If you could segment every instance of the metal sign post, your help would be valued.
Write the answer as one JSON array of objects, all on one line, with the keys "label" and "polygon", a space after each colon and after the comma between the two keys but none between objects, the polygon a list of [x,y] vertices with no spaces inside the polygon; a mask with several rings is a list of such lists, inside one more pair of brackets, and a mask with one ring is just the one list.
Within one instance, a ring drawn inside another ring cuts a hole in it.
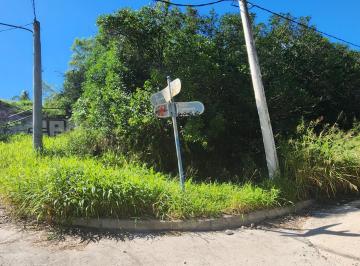
[{"label": "metal sign post", "polygon": [[185,178],[183,170],[183,169],[180,146],[180,142],[177,125],[176,115],[177,115],[176,111],[176,107],[174,103],[173,105],[172,98],[171,81],[169,75],[167,78],[167,82],[170,94],[170,112],[172,119],[173,127],[174,131],[174,135],[178,164],[179,173],[180,181],[180,185],[183,192],[185,189]]},{"label": "metal sign post", "polygon": [[180,181],[180,185],[183,192],[185,189],[185,176],[183,170],[180,145],[180,141],[178,132],[176,116],[184,116],[199,115],[204,112],[204,105],[200,102],[196,101],[192,102],[173,102],[173,97],[179,93],[181,89],[181,83],[180,79],[176,79],[171,81],[169,75],[167,78],[167,87],[160,91],[154,94],[150,98],[150,102],[154,107],[154,111],[157,117],[162,118],[166,118],[171,117],[173,125],[175,142],[179,173]]}]

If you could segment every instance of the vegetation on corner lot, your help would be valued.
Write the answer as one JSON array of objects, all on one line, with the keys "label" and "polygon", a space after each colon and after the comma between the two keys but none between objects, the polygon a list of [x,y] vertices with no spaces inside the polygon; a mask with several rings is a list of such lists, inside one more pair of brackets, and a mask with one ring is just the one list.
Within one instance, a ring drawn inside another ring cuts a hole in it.
[{"label": "vegetation on corner lot", "polygon": [[[156,119],[149,99],[151,94],[165,87],[167,74],[182,81],[182,91],[175,97],[175,101],[202,101],[206,110],[201,116],[178,119],[179,129],[187,171],[198,180],[237,181],[241,177],[251,176],[259,180],[266,175],[266,168],[261,133],[251,81],[243,30],[238,12],[221,15],[211,12],[205,14],[191,8],[177,9],[160,3],[135,10],[125,9],[99,17],[97,21],[99,30],[95,38],[75,40],[70,68],[65,77],[63,92],[52,100],[54,106],[64,106],[73,111],[73,118],[76,123],[97,133],[99,142],[93,154],[97,155],[110,148],[127,156],[136,156],[159,171],[177,173],[176,157],[168,155],[173,153],[173,140],[171,122],[167,119]],[[253,18],[255,39],[274,135],[288,138],[295,134],[297,126],[302,117],[308,122],[322,117],[322,125],[338,123],[342,129],[349,129],[354,118],[360,119],[360,52],[330,41],[318,33],[275,16],[265,23],[258,23]],[[313,27],[309,18],[292,18]]]},{"label": "vegetation on corner lot", "polygon": [[299,138],[282,142],[280,147],[282,170],[282,176],[271,181],[265,180],[257,185],[249,182],[240,184],[228,183],[195,182],[188,178],[186,184],[186,193],[182,192],[179,187],[178,179],[156,172],[145,165],[127,162],[123,156],[110,150],[95,158],[89,155],[96,147],[92,140],[93,136],[86,131],[79,129],[55,138],[45,138],[45,149],[42,155],[33,152],[30,136],[13,136],[8,142],[0,142],[0,196],[6,202],[14,207],[14,213],[20,216],[28,216],[51,220],[59,220],[71,217],[116,217],[120,218],[141,217],[152,217],[164,219],[177,219],[199,217],[213,217],[225,214],[239,214],[259,209],[272,207],[293,201],[322,196],[331,197],[346,194],[357,193],[360,186],[360,137],[358,127],[345,133],[336,127],[329,127],[316,134],[314,125],[306,126],[302,125],[298,127]]},{"label": "vegetation on corner lot", "polygon": [[[18,215],[57,220],[75,216],[94,217],[153,217],[165,219],[218,216],[227,213],[241,213],[313,197],[329,197],[358,192],[360,185],[360,126],[353,121],[360,121],[360,52],[339,44],[332,43],[315,31],[291,23],[284,18],[272,17],[268,23],[254,24],[254,33],[273,130],[278,144],[281,175],[270,182],[267,178],[261,132],[251,82],[241,22],[237,13],[219,16],[213,11],[205,15],[191,8],[184,10],[158,3],[138,10],[122,9],[113,14],[101,16],[97,21],[99,30],[95,38],[75,40],[70,68],[66,73],[62,92],[46,98],[45,105],[60,107],[72,112],[72,120],[77,126],[74,131],[52,139],[45,137],[45,149],[41,155],[32,151],[30,136],[0,136],[0,197],[13,206]],[[167,74],[182,80],[182,92],[176,96],[176,101],[202,100],[207,110],[200,116],[178,119],[179,130],[187,176],[186,192],[182,193],[174,175],[177,171],[171,120],[155,118],[149,99],[151,94],[165,87]],[[299,18],[302,24],[312,26],[309,18]]]},{"label": "vegetation on corner lot", "polygon": [[279,200],[279,191],[274,188],[264,189],[248,183],[244,185],[195,183],[190,180],[186,181],[186,193],[180,190],[178,180],[139,165],[127,163],[111,154],[102,158],[96,159],[69,155],[73,152],[66,149],[66,136],[51,139],[45,138],[45,150],[44,155],[36,154],[32,149],[30,136],[18,136],[11,139],[8,143],[0,142],[0,194],[3,200],[14,207],[14,213],[20,216],[27,216],[50,220],[59,220],[71,217],[115,217],[119,218],[150,217],[165,219],[176,219],[196,217],[213,217],[226,213],[231,214],[242,213],[258,209],[276,206]]}]

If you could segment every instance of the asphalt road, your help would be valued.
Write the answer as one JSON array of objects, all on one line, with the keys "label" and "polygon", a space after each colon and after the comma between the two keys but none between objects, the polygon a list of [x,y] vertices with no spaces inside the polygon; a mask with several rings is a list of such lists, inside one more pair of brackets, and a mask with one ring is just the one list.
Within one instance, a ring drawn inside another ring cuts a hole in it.
[{"label": "asphalt road", "polygon": [[42,226],[33,226],[16,223],[9,221],[0,208],[0,265],[355,265],[360,265],[360,200],[344,204],[315,209],[306,215],[270,221],[252,228],[241,228],[237,230],[206,233],[139,234],[101,233],[73,230],[66,232],[62,232]]}]

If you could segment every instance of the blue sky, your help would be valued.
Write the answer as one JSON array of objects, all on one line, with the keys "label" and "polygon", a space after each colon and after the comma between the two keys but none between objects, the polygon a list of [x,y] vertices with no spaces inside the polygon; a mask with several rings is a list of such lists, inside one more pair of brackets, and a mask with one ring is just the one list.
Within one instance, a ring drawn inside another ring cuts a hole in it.
[{"label": "blue sky", "polygon": [[[41,25],[42,55],[43,80],[52,85],[57,89],[61,89],[63,79],[62,75],[67,69],[71,54],[70,47],[76,37],[87,37],[95,35],[97,31],[96,24],[96,18],[101,14],[111,13],[123,7],[130,7],[137,9],[142,6],[152,4],[152,0],[40,0],[36,0],[37,15]],[[312,16],[312,22],[321,30],[358,44],[360,43],[360,22],[359,17],[360,0],[349,0],[342,2],[331,0],[276,0],[252,0],[252,2],[277,12],[289,12],[296,17],[303,16]],[[22,90],[27,90],[32,94],[32,36],[30,32],[19,30],[11,30],[0,32],[0,98],[10,99],[12,96],[19,95]],[[30,0],[2,0],[0,12],[0,22],[20,25],[24,25],[32,22],[32,9]],[[231,2],[225,2],[213,6],[218,13],[233,12],[238,12],[237,8],[231,6]],[[265,12],[254,8],[250,11],[257,13],[257,21],[266,21],[269,16]],[[172,0],[179,3],[203,3],[208,0]],[[200,9],[202,13],[208,12],[210,8],[204,7]],[[7,27],[0,26],[0,31]]]}]

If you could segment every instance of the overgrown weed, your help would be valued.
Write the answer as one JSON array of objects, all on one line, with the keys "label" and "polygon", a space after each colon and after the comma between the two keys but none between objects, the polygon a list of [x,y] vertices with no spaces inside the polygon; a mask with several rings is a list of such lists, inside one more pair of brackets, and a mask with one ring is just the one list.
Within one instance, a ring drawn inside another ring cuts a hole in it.
[{"label": "overgrown weed", "polygon": [[264,189],[248,183],[242,186],[235,185],[228,183],[193,183],[190,178],[186,183],[184,193],[180,190],[178,181],[139,164],[129,163],[122,158],[114,158],[114,154],[110,154],[106,157],[96,159],[85,156],[81,157],[72,155],[61,145],[66,145],[64,136],[44,139],[45,152],[41,155],[33,153],[30,136],[15,136],[7,143],[0,143],[0,192],[15,208],[17,215],[35,217],[42,220],[52,221],[64,220],[71,217],[112,217],[119,218],[150,217],[162,219],[179,219],[199,217],[213,217],[225,214],[242,213],[277,205],[279,191],[274,188]]},{"label": "overgrown weed", "polygon": [[297,128],[298,138],[288,140],[281,143],[281,149],[282,175],[288,179],[293,181],[296,186],[296,190],[297,198],[301,199],[311,197],[334,197],[358,192],[360,187],[360,137],[358,124],[353,129],[345,132],[341,130],[335,125],[327,125],[317,134],[315,130],[317,123],[313,122],[308,125],[303,122]]}]

